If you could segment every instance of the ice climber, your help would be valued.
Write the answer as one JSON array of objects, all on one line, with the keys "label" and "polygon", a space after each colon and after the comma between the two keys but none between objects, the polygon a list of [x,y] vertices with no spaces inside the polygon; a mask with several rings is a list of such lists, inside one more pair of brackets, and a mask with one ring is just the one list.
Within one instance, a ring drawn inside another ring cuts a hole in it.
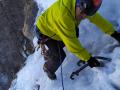
[{"label": "ice climber", "polygon": [[66,47],[70,52],[76,55],[79,59],[84,61],[88,63],[90,67],[95,67],[100,66],[100,64],[98,60],[93,57],[92,56],[87,50],[83,47],[78,39],[79,35],[79,29],[78,27],[81,21],[86,18],[92,23],[96,25],[98,27],[105,33],[111,36],[120,42],[120,34],[116,32],[113,26],[109,21],[104,18],[97,12],[100,7],[102,3],[102,0],[56,0],[46,11],[39,16],[36,22],[36,30],[35,28],[37,39],[38,37],[38,44],[42,44],[44,43],[49,49],[45,52],[44,53],[45,65],[44,63],[43,69],[47,74],[47,75],[50,79],[54,80],[57,78],[55,73],[64,60],[66,56],[65,51],[64,53],[63,47],[67,46]]}]

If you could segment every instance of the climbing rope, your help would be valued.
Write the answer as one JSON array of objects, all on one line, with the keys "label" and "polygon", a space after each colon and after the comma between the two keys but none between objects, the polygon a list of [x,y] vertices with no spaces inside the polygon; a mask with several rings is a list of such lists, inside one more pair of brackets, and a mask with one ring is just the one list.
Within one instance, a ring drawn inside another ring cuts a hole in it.
[{"label": "climbing rope", "polygon": [[[61,76],[62,86],[63,90],[64,90],[64,84],[63,75],[63,71],[62,64],[60,65],[61,69]],[[60,63],[62,63],[62,61],[60,51],[60,46],[58,44],[59,53],[60,59]]]}]

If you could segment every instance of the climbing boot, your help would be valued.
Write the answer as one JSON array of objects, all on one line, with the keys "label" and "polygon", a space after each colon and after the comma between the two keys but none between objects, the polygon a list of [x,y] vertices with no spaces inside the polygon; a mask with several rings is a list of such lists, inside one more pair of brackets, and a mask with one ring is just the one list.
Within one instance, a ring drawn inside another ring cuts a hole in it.
[{"label": "climbing boot", "polygon": [[51,80],[56,80],[57,78],[55,73],[49,71],[45,66],[44,64],[43,69],[44,71]]}]

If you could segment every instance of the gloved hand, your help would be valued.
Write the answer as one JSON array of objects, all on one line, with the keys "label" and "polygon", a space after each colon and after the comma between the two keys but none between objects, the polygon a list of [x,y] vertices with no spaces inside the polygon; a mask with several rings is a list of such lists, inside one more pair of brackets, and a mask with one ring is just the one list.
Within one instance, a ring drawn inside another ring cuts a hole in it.
[{"label": "gloved hand", "polygon": [[111,36],[115,39],[120,43],[120,32],[119,34],[116,30]]},{"label": "gloved hand", "polygon": [[96,67],[100,67],[100,63],[96,58],[92,57],[87,61],[89,65],[91,68]]}]

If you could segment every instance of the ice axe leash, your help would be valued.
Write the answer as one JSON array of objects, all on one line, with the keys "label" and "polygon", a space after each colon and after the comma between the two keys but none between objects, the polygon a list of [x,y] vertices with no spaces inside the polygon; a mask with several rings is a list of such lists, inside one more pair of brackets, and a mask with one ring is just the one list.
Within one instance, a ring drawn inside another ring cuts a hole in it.
[{"label": "ice axe leash", "polygon": [[[83,70],[84,69],[90,65],[87,63],[86,63],[77,70],[71,73],[73,74],[70,75],[70,79],[73,80],[74,80],[74,76],[77,75],[75,76],[79,76],[79,72]],[[99,59],[104,60],[109,62],[113,59],[109,58],[100,56],[95,56],[96,59]],[[80,62],[81,64],[80,60],[77,64],[80,66]],[[104,65],[100,66],[100,67],[104,67],[102,66]]]}]

